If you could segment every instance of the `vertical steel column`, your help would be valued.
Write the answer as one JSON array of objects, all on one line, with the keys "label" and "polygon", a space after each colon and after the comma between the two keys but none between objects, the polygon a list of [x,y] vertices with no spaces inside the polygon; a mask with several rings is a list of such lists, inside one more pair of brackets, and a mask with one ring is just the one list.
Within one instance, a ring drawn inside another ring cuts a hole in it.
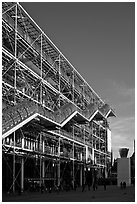
[{"label": "vertical steel column", "polygon": [[15,136],[16,136],[14,131],[13,135],[14,134],[13,138],[14,142],[13,140],[13,147],[14,145],[13,150],[13,193],[15,193],[15,167],[16,163],[15,152]]},{"label": "vertical steel column", "polygon": [[82,186],[82,163],[80,166],[80,186]]},{"label": "vertical steel column", "polygon": [[18,7],[16,6],[18,6],[16,3],[15,10],[15,45],[14,49],[16,49],[14,51],[15,61],[14,76],[14,106],[16,103],[16,73],[17,59],[17,16],[18,18],[17,14],[18,15],[17,11]]},{"label": "vertical steel column", "polygon": [[[59,121],[61,124],[61,116],[60,101],[60,97],[61,85],[60,81],[61,77],[61,72],[60,67],[61,63],[60,54],[59,55]],[[58,164],[58,169],[57,173],[58,181],[57,182],[59,187],[60,185],[60,138],[59,136],[59,141],[58,152],[59,159]],[[60,127],[59,129],[59,134],[60,136]]]},{"label": "vertical steel column", "polygon": [[75,176],[74,171],[75,171],[74,166],[74,123],[73,125],[73,189],[75,187],[74,184],[75,180]]},{"label": "vertical steel column", "polygon": [[[42,164],[42,177],[43,179],[42,180],[44,186],[45,171],[45,162],[43,157]],[[42,147],[43,150],[43,154],[45,151],[45,142],[43,138],[42,144],[43,143],[42,145],[43,149]]]},{"label": "vertical steel column", "polygon": [[93,135],[93,122],[91,122],[92,134],[92,153],[93,165],[95,164],[94,149],[94,145],[93,142],[94,144],[93,140],[94,136]]},{"label": "vertical steel column", "polygon": [[83,98],[82,96],[83,101],[82,102],[84,108],[84,88],[85,84],[83,84]]},{"label": "vertical steel column", "polygon": [[85,144],[85,125],[84,127],[84,146]]},{"label": "vertical steel column", "polygon": [[[17,10],[18,8],[16,3],[15,10],[15,46],[14,50],[15,48],[14,52],[15,58],[16,62],[15,60],[14,76],[14,106],[16,103],[16,73],[17,59]],[[14,139],[13,144],[14,142],[13,147],[14,145],[13,150],[13,193],[15,193],[15,167],[16,163],[15,158],[16,160],[15,155],[15,138],[16,134],[14,131],[13,135],[14,133],[13,139],[13,141]]]},{"label": "vertical steel column", "polygon": [[84,163],[83,176],[83,184],[85,184],[86,179],[85,178],[85,174],[86,162],[86,158],[84,162]]},{"label": "vertical steel column", "polygon": [[[85,150],[85,155],[84,168],[84,185],[85,183],[85,173],[86,161],[86,152]],[[85,125],[84,127],[84,145],[86,151],[85,140]]]},{"label": "vertical steel column", "polygon": [[92,149],[93,147],[93,123],[91,121],[91,132],[92,144]]},{"label": "vertical steel column", "polygon": [[[58,165],[58,176],[57,174],[58,178],[58,186],[60,186],[60,138],[59,136],[59,140],[58,153],[59,158]],[[59,131],[60,133],[60,128]]]},{"label": "vertical steel column", "polygon": [[42,180],[41,173],[41,166],[42,168],[41,162],[42,164],[41,158],[42,144],[42,136],[40,132],[40,151],[39,149],[40,153],[40,190],[41,188],[41,184]]},{"label": "vertical steel column", "polygon": [[42,74],[42,33],[41,36],[41,54],[40,52],[41,56],[41,61],[40,66],[41,64],[41,70],[40,68],[41,72],[40,70],[41,74],[41,79],[40,92],[40,103],[43,104],[43,102],[42,97],[43,99],[42,90],[43,81]]},{"label": "vertical steel column", "polygon": [[24,190],[24,159],[25,158],[21,157],[21,192],[25,191]]},{"label": "vertical steel column", "polygon": [[60,54],[59,55],[59,121],[61,124],[61,116],[60,103],[60,97],[61,91],[60,93],[61,89],[61,81],[60,83],[61,76],[61,72],[60,67],[61,63]]},{"label": "vertical steel column", "polygon": [[105,178],[107,173],[107,171],[106,173],[107,169],[106,166],[107,168],[106,160],[106,142],[107,134],[106,136],[107,132],[107,129],[105,127],[105,153],[104,151],[105,155],[105,169],[104,167],[105,174]]},{"label": "vertical steel column", "polygon": [[[73,188],[75,188],[75,167],[74,164],[75,166],[74,159],[74,135],[75,137],[74,130],[74,121],[73,124]],[[72,84],[73,89],[73,93],[72,100],[74,104],[74,68],[73,70],[73,77],[72,75],[73,79]]]},{"label": "vertical steel column", "polygon": [[73,94],[72,98],[73,104],[75,100],[74,99],[74,92],[75,88],[74,81],[75,73],[73,68],[73,85],[72,83],[73,89]]},{"label": "vertical steel column", "polygon": [[53,171],[54,183],[54,187],[56,184],[56,163],[53,159],[52,165]]},{"label": "vertical steel column", "polygon": [[[99,139],[98,137],[99,148],[99,151],[101,151],[100,146],[100,125],[98,123],[98,129],[99,133],[98,135]],[[101,157],[99,152],[99,164],[101,164]],[[99,171],[100,173],[100,170]]]},{"label": "vertical steel column", "polygon": [[[81,187],[83,183],[82,179],[83,181],[82,177],[83,179],[82,172],[83,174],[82,167],[83,169],[83,164],[81,162],[80,167],[80,185]],[[82,152],[81,150],[80,155],[81,161],[83,161],[83,154],[82,156],[83,150],[83,146],[82,148]]]},{"label": "vertical steel column", "polygon": [[[24,158],[22,155],[21,160],[21,192],[25,191],[24,190]],[[24,136],[23,134],[22,143],[22,149],[24,149]]]}]

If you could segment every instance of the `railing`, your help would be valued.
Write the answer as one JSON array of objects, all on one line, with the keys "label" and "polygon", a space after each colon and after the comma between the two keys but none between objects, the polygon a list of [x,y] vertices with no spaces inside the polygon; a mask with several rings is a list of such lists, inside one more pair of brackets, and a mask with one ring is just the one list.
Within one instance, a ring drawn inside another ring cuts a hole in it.
[{"label": "railing", "polygon": [[[69,133],[64,130],[60,129],[61,130],[53,130],[53,132],[54,132],[61,135],[66,136],[68,138],[73,139],[73,133],[71,132]],[[74,134],[74,140],[79,142],[82,143],[84,142],[84,137],[81,138],[77,136],[77,138]]]},{"label": "railing", "polygon": [[69,132],[71,133],[65,132],[67,131],[61,129],[59,130],[54,130],[52,131],[58,134],[60,134],[67,137],[71,139],[73,139],[73,133]]}]

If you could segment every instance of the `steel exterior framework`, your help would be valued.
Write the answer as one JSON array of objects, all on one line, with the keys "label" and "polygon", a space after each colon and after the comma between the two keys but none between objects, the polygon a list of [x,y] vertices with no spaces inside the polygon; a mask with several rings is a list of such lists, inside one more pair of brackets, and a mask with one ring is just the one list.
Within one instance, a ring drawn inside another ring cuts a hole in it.
[{"label": "steel exterior framework", "polygon": [[[2,132],[3,144],[3,158],[7,159],[9,155],[13,157],[13,163],[10,167],[13,174],[13,183],[7,188],[15,193],[18,175],[16,171],[18,159],[20,164],[20,168],[19,172],[21,172],[20,181],[21,190],[24,191],[24,178],[25,162],[29,159],[34,160],[39,162],[39,185],[44,184],[47,178],[46,171],[50,164],[46,166],[46,162],[52,163],[50,174],[54,168],[54,185],[61,185],[61,166],[64,161],[70,164],[71,168],[71,174],[74,186],[76,173],[80,167],[80,172],[84,171],[86,165],[89,168],[101,168],[99,169],[109,168],[110,154],[107,150],[107,129],[109,128],[107,118],[115,115],[114,111],[109,105],[104,103],[102,100],[83,78],[67,59],[33,20],[19,3],[6,2],[2,4],[2,36],[3,40],[2,47],[2,91],[3,127]],[[80,186],[84,181],[84,173],[80,173]],[[29,179],[29,174],[25,176]]]}]

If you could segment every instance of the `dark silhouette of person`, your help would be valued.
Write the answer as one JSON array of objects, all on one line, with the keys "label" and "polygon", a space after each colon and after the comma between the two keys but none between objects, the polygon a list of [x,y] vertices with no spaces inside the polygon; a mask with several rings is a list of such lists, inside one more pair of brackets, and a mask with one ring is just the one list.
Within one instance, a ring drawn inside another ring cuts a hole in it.
[{"label": "dark silhouette of person", "polygon": [[120,186],[120,188],[123,189],[123,183],[121,181]]},{"label": "dark silhouette of person", "polygon": [[87,173],[87,181],[88,189],[90,192],[90,187],[92,183],[92,181],[91,172],[89,170]]},{"label": "dark silhouette of person", "polygon": [[123,182],[123,189],[126,189],[126,182]]},{"label": "dark silhouette of person", "polygon": [[87,180],[85,176],[85,181],[82,186],[82,191],[83,193],[87,184]]},{"label": "dark silhouette of person", "polygon": [[106,180],[105,176],[103,180],[104,190],[106,190]]},{"label": "dark silhouette of person", "polygon": [[106,177],[105,173],[105,169],[104,167],[103,176],[103,180],[104,190],[106,190]]},{"label": "dark silhouette of person", "polygon": [[93,189],[94,191],[97,190],[97,181],[98,183],[97,178],[97,173],[95,169],[94,168],[93,175]]},{"label": "dark silhouette of person", "polygon": [[75,192],[77,188],[77,183],[75,179],[74,181],[74,188]]},{"label": "dark silhouette of person", "polygon": [[85,178],[85,182],[82,186],[82,191],[83,193],[85,189],[88,184],[88,186],[89,190],[90,188],[89,187],[89,183],[88,179],[89,179],[88,173],[88,169],[86,167]]},{"label": "dark silhouette of person", "polygon": [[44,191],[44,184],[42,182],[41,187],[41,193],[45,192]]},{"label": "dark silhouette of person", "polygon": [[93,182],[93,189],[94,191],[97,190],[97,178],[95,174]]}]

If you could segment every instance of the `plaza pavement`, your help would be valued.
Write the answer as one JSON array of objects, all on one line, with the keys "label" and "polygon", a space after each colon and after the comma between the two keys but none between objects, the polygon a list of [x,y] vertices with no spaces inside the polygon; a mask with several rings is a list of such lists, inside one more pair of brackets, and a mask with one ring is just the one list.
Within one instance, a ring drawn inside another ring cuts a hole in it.
[{"label": "plaza pavement", "polygon": [[96,192],[91,189],[89,192],[86,186],[86,188],[84,192],[83,193],[81,188],[77,188],[77,190],[76,191],[72,190],[67,192],[65,191],[57,193],[57,192],[48,193],[32,192],[25,192],[21,195],[7,195],[5,193],[2,197],[2,201],[5,202],[5,201],[8,202],[135,202],[135,187],[132,186],[125,189],[123,189],[123,190],[116,186],[107,186],[106,192],[103,187],[104,186],[99,186]]}]

